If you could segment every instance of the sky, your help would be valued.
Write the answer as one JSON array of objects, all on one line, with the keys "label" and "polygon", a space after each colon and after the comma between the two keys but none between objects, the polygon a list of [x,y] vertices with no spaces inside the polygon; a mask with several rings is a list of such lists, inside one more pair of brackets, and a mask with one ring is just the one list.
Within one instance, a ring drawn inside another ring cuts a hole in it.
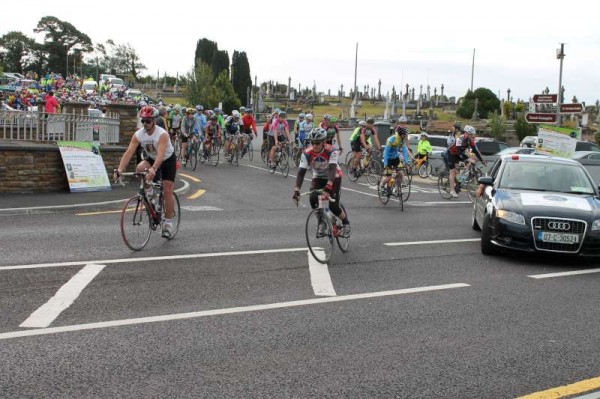
[{"label": "sky", "polygon": [[409,85],[418,94],[420,90],[440,93],[442,84],[446,95],[460,97],[470,88],[486,87],[504,100],[510,88],[512,100],[526,100],[548,88],[552,94],[558,91],[561,61],[556,58],[556,50],[565,43],[562,77],[566,102],[571,102],[573,96],[589,105],[600,99],[600,19],[592,1],[566,2],[540,2],[507,0],[496,2],[429,0],[411,2],[374,0],[357,2],[304,0],[296,1],[229,0],[221,3],[182,0],[175,2],[136,2],[107,0],[87,2],[29,0],[25,3],[6,2],[0,15],[0,36],[12,31],[19,31],[40,41],[33,31],[41,17],[53,16],[70,23],[98,44],[111,39],[117,44],[131,44],[146,67],[141,75],[183,75],[192,72],[197,41],[206,38],[216,42],[220,50],[227,50],[231,58],[234,50],[246,52],[252,78],[257,77],[259,83],[270,80],[286,84],[291,77],[291,87],[316,87],[317,91],[337,93],[342,84],[346,93],[354,84],[356,58],[356,83],[361,91],[365,85],[377,88],[380,79],[382,96]]}]

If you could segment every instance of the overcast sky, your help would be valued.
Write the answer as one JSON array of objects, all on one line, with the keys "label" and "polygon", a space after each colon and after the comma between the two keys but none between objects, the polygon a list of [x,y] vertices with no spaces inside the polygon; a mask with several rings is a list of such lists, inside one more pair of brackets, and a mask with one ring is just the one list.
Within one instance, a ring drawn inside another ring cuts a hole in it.
[{"label": "overcast sky", "polygon": [[23,3],[12,1],[3,3],[0,15],[0,35],[13,31],[19,31],[31,37],[38,21],[45,16],[53,16],[70,23],[97,43],[112,39],[118,44],[131,43],[147,68],[142,74],[186,74],[191,71],[197,40],[205,38],[216,42],[220,50],[227,50],[231,58],[234,50],[247,52],[252,78],[257,75],[259,83],[268,80],[284,83],[291,77],[292,86],[312,87],[314,82],[319,91],[336,93],[343,83],[346,93],[354,84],[356,42],[358,46],[357,85],[361,91],[366,84],[376,88],[380,79],[382,95],[407,84],[414,88],[431,86],[431,94],[443,84],[447,95],[461,97],[471,86],[471,68],[475,49],[473,88],[486,87],[504,99],[509,88],[514,99],[527,99],[548,87],[553,94],[558,90],[560,63],[555,54],[561,42],[566,44],[562,78],[567,103],[575,96],[590,105],[600,98],[600,14],[596,12],[592,1],[568,2],[544,2],[506,0],[501,2],[430,0],[408,2],[375,0],[357,2],[316,0],[288,1],[232,0],[220,2],[189,1],[155,2],[101,0],[97,2],[29,0]]}]

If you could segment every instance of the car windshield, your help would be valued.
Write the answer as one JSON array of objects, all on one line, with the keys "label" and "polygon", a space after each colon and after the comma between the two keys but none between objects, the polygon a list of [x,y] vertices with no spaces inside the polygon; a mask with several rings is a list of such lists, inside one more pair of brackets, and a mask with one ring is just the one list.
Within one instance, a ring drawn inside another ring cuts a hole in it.
[{"label": "car windshield", "polygon": [[499,181],[499,188],[517,189],[539,191],[547,191],[580,194],[594,194],[594,188],[583,168],[578,165],[570,165],[559,163],[549,163],[518,161],[508,162],[506,163]]},{"label": "car windshield", "polygon": [[116,85],[114,84],[123,85],[123,80],[118,78],[113,78],[110,80],[111,84]]}]

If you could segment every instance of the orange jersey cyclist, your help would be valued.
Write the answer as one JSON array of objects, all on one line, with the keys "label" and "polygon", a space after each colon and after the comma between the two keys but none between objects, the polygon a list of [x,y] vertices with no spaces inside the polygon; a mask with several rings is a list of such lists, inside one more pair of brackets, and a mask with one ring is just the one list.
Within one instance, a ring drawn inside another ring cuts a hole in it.
[{"label": "orange jersey cyclist", "polygon": [[324,189],[324,194],[316,192],[311,193],[310,198],[311,207],[314,209],[318,207],[318,195],[325,195],[323,199],[333,199],[329,203],[329,207],[332,212],[342,220],[343,226],[343,236],[348,237],[351,231],[350,224],[347,213],[344,207],[340,202],[342,171],[338,164],[338,151],[331,145],[325,143],[327,136],[327,131],[322,128],[315,128],[310,132],[309,137],[311,144],[302,154],[297,175],[294,191],[292,199],[297,202],[300,197],[300,192],[307,169],[311,168],[313,177],[311,184],[311,190]]}]

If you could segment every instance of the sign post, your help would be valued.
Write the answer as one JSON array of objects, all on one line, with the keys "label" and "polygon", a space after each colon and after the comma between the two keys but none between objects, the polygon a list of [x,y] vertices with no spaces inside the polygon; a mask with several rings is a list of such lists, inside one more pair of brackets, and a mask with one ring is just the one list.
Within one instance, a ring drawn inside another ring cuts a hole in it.
[{"label": "sign post", "polygon": [[569,104],[560,104],[560,112],[561,114],[580,113],[583,111],[583,105],[580,103],[573,103]]},{"label": "sign post", "polygon": [[555,123],[557,118],[555,113],[529,113],[525,115],[526,121],[529,123]]}]

